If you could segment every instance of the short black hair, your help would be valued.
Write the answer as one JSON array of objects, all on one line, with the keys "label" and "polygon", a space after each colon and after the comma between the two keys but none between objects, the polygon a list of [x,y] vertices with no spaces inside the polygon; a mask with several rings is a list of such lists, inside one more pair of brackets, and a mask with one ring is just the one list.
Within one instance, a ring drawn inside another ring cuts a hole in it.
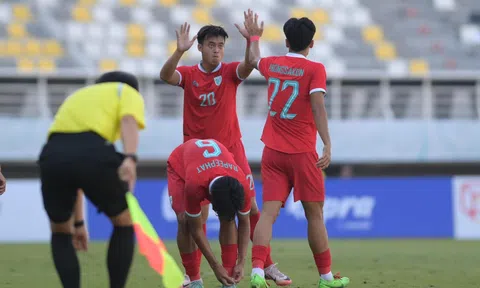
[{"label": "short black hair", "polygon": [[226,40],[228,37],[228,35],[224,28],[220,26],[212,25],[207,25],[205,26],[204,26],[198,31],[197,36],[197,40],[199,44],[203,44],[203,43],[206,38],[213,37],[218,37],[218,36],[222,37]]},{"label": "short black hair", "polygon": [[315,34],[316,30],[315,24],[307,17],[303,17],[299,19],[297,18],[291,18],[284,24],[283,29],[285,35],[290,45],[290,49],[295,52],[299,52],[305,50],[310,44]]},{"label": "short black hair", "polygon": [[213,210],[216,212],[220,220],[227,221],[231,221],[235,219],[235,215],[243,208],[245,201],[245,196],[244,189],[241,183],[236,179],[232,177],[228,176],[224,176],[214,181],[210,189],[211,197],[212,201],[211,201]]},{"label": "short black hair", "polygon": [[112,72],[107,72],[101,75],[95,82],[96,84],[103,83],[114,82],[118,82],[126,84],[130,86],[136,90],[139,91],[139,84],[138,80],[136,76],[130,73],[122,71],[110,71]]}]

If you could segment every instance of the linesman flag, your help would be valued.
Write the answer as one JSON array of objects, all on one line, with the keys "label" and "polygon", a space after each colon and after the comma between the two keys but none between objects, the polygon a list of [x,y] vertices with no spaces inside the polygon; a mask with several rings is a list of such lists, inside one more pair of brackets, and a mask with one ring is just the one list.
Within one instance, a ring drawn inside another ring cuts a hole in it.
[{"label": "linesman flag", "polygon": [[156,272],[162,276],[163,284],[165,288],[177,288],[182,286],[184,275],[174,260],[169,254],[160,238],[158,236],[154,228],[143,211],[134,195],[130,191],[126,195],[128,205],[134,225],[134,228],[139,246],[140,253],[146,257],[150,265]]}]

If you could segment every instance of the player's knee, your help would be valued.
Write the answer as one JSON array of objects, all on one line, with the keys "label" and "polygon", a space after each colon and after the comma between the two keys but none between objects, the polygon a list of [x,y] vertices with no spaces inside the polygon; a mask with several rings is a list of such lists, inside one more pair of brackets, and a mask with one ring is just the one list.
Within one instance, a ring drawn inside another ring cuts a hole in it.
[{"label": "player's knee", "polygon": [[275,222],[275,221],[279,214],[280,210],[282,206],[282,202],[280,201],[266,201],[263,205],[262,213],[261,217],[265,217],[268,221],[272,223]]},{"label": "player's knee", "polygon": [[201,211],[202,223],[206,224],[209,214],[209,205],[205,205],[201,207]]},{"label": "player's knee", "polygon": [[251,200],[251,212],[249,212],[253,215],[255,215],[259,213],[259,211],[258,206],[256,201],[256,197],[252,197]]},{"label": "player's knee", "polygon": [[178,227],[179,231],[184,232],[186,232],[188,230],[188,226],[187,219],[185,213],[181,213],[177,215],[177,219]]},{"label": "player's knee", "polygon": [[315,220],[319,221],[323,221],[323,202],[302,202],[303,208],[304,206],[305,215],[308,221],[315,221]]},{"label": "player's knee", "polygon": [[125,209],[125,210],[118,214],[118,215],[111,217],[110,216],[111,221],[114,226],[132,226],[133,224],[130,213],[128,209]]}]

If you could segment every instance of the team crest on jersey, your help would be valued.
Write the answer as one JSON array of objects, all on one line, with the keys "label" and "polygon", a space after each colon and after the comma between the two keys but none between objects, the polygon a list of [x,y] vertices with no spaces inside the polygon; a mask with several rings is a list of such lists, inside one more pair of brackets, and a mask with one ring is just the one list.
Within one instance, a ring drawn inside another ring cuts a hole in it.
[{"label": "team crest on jersey", "polygon": [[221,84],[222,80],[222,76],[218,76],[214,78],[214,81],[217,86],[219,86]]}]

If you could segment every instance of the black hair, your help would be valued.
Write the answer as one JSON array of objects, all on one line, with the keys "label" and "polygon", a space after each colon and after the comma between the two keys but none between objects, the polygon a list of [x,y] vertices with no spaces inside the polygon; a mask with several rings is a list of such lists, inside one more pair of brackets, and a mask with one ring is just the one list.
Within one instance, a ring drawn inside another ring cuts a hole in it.
[{"label": "black hair", "polygon": [[212,25],[208,25],[204,26],[198,31],[197,36],[197,40],[199,44],[203,44],[204,40],[210,37],[222,37],[226,40],[228,37],[228,35],[224,28],[220,26]]},{"label": "black hair", "polygon": [[126,84],[130,86],[136,90],[139,91],[139,83],[137,77],[130,73],[122,71],[110,71],[112,72],[107,72],[101,75],[95,82],[96,84],[103,83],[114,82],[118,82]]},{"label": "black hair", "polygon": [[310,44],[315,34],[316,30],[315,24],[307,17],[303,17],[299,19],[297,18],[291,18],[284,24],[283,29],[285,35],[290,45],[290,49],[294,52],[299,52],[305,50]]},{"label": "black hair", "polygon": [[240,182],[236,179],[227,175],[216,180],[212,185],[210,190],[212,202],[211,200],[213,210],[216,212],[220,220],[227,221],[231,221],[235,219],[236,213],[242,209],[244,205],[245,200],[245,196],[244,189]]}]

